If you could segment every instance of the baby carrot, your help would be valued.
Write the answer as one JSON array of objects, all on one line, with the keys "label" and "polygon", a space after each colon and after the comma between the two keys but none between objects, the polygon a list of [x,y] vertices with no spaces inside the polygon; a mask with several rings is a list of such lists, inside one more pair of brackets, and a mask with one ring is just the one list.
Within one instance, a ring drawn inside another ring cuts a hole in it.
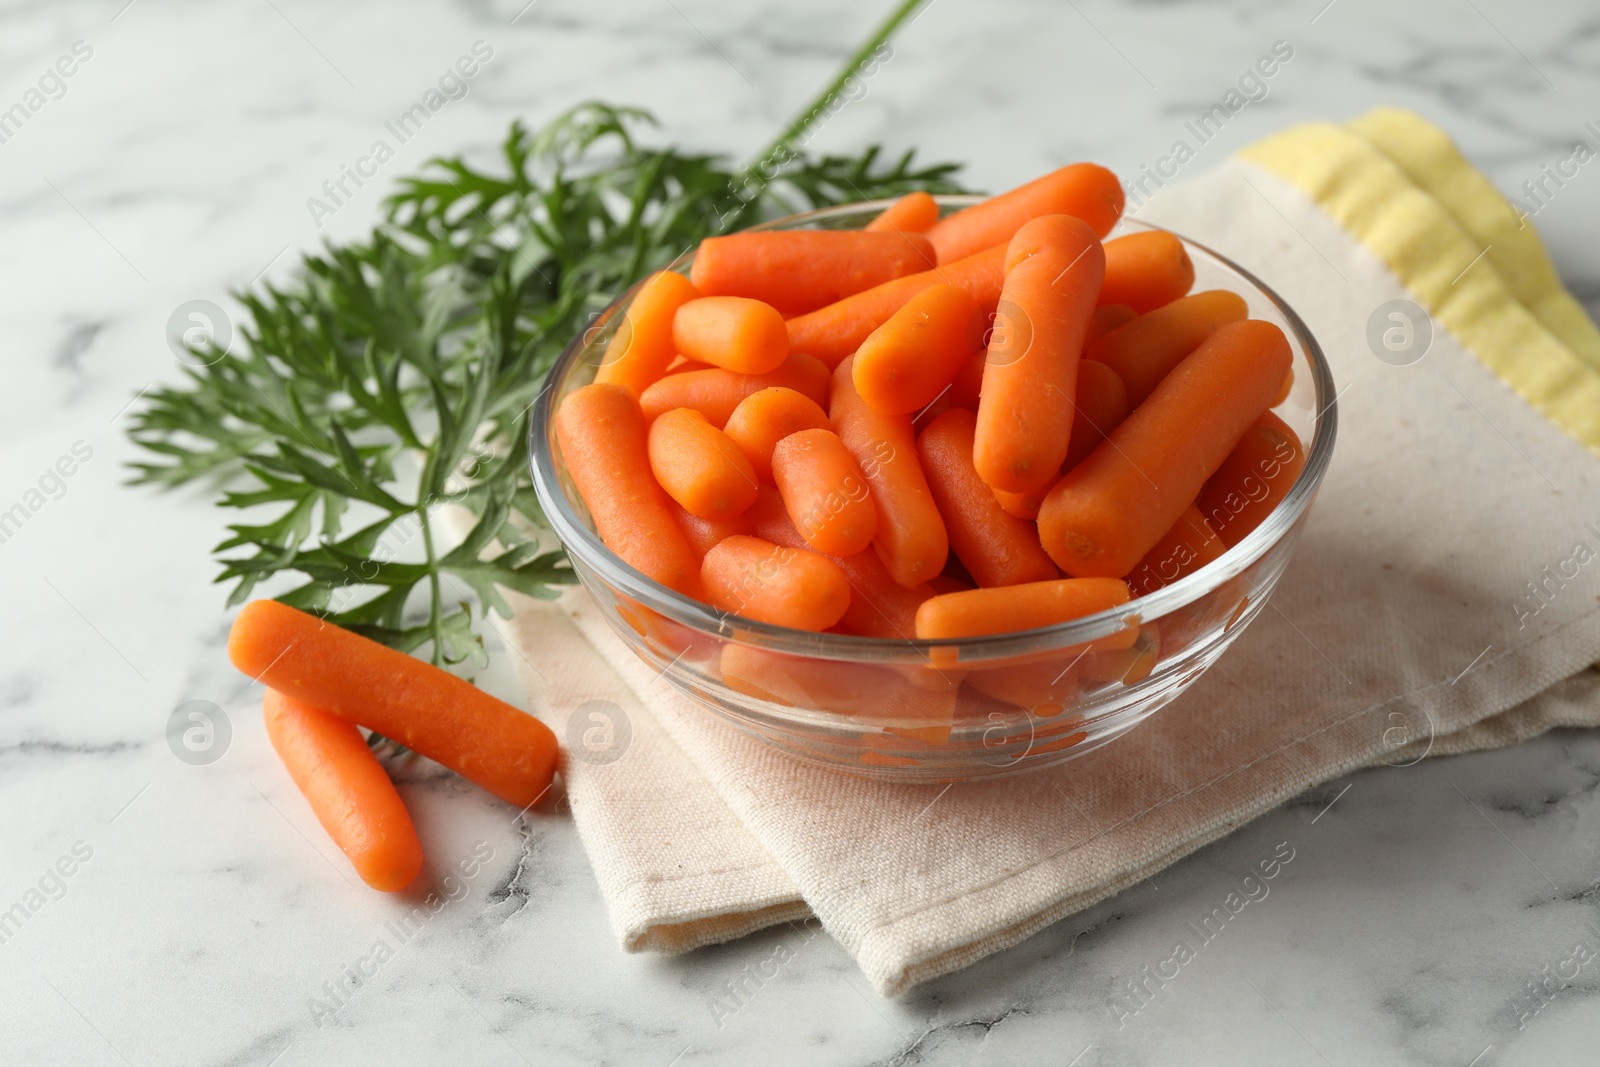
[{"label": "baby carrot", "polygon": [[1269,410],[1251,426],[1201,491],[1197,503],[1200,512],[1226,546],[1236,545],[1256,528],[1287,494],[1303,469],[1306,459],[1303,446],[1294,430]]},{"label": "baby carrot", "polygon": [[1074,417],[1068,450],[1063,466],[1063,472],[1072,469],[1092,452],[1127,416],[1131,410],[1125,386],[1118,375],[1107,364],[1084,360],[1079,365]]},{"label": "baby carrot", "polygon": [[867,549],[878,530],[877,512],[868,485],[851,453],[834,432],[817,428],[790,435],[777,443],[772,459],[774,479],[793,524],[812,549],[829,555],[848,556]]},{"label": "baby carrot", "polygon": [[701,578],[708,603],[717,608],[752,620],[804,630],[820,631],[835,625],[848,607],[851,592],[845,576],[833,562],[816,553],[780,545],[752,536],[734,535],[708,550],[702,565]]},{"label": "baby carrot", "polygon": [[864,228],[870,232],[925,233],[939,220],[939,207],[932,195],[919,190],[903,195]]},{"label": "baby carrot", "polygon": [[259,600],[248,603],[236,618],[229,635],[228,654],[236,669],[294,700],[378,732],[447,767],[520,809],[533,805],[550,787],[557,754],[556,737],[544,723],[497,699],[447,671],[275,601]]},{"label": "baby carrot", "polygon": [[1010,241],[1025,223],[1041,215],[1060,214],[1080,218],[1101,238],[1110,231],[1122,214],[1125,196],[1120,183],[1112,172],[1095,164],[1083,163],[1068,165],[1024,185],[943,218],[927,232],[941,264],[946,263]]},{"label": "baby carrot", "polygon": [[1019,493],[1013,493],[1002,490],[993,490],[995,498],[1006,513],[1020,519],[1036,520],[1044,498],[1055,482],[1051,481],[1050,485],[1037,489]]},{"label": "baby carrot", "polygon": [[663,377],[679,373],[685,373],[699,370],[712,369],[712,365],[698,360],[691,360],[681,355],[676,355],[668,366]]},{"label": "baby carrot", "polygon": [[1085,349],[1107,333],[1123,325],[1137,317],[1133,309],[1124,304],[1100,304],[1092,314],[1086,331],[1084,343]]},{"label": "baby carrot", "polygon": [[1028,630],[1055,625],[1126,604],[1130,598],[1127,584],[1116,578],[1067,578],[1020,584],[997,588],[984,588],[932,597],[920,606],[915,620],[918,639],[939,639],[969,637]]},{"label": "baby carrot", "polygon": [[975,470],[972,459],[976,415],[963,409],[951,409],[934,420],[918,439],[918,453],[933,496],[945,523],[953,552],[981,587],[1003,586],[1058,578],[1059,574],[1041,546],[1033,524],[1014,517],[1002,510],[992,491]]},{"label": "baby carrot", "polygon": [[775,387],[755,392],[740,402],[727,420],[725,431],[744,452],[759,479],[767,484],[772,482],[771,454],[778,441],[792,433],[807,429],[829,428],[831,424],[826,413],[814,400],[791,389]]},{"label": "baby carrot", "polygon": [[578,389],[564,398],[556,414],[555,429],[563,460],[603,542],[626,563],[663,585],[692,596],[698,591],[698,566],[667,506],[667,498],[651,470],[644,417],[634,396],[622,385],[596,383]]},{"label": "baby carrot", "polygon": [[674,518],[696,558],[701,560],[711,547],[730,536],[751,533],[752,527],[746,513],[716,519],[704,518],[694,515],[672,501],[671,508]]},{"label": "baby carrot", "polygon": [[1227,548],[1208,525],[1197,508],[1191,505],[1128,575],[1126,581],[1134,596],[1143,596],[1177,580],[1220,558]]},{"label": "baby carrot", "polygon": [[1110,331],[1086,350],[1084,359],[1105,363],[1118,373],[1125,385],[1130,407],[1136,407],[1144,401],[1166,374],[1221,326],[1244,319],[1248,313],[1244,299],[1232,291],[1210,290],[1183,297]]},{"label": "baby carrot", "polygon": [[1104,258],[1096,234],[1081,220],[1064,215],[1049,215],[1031,220],[1019,229],[1007,249],[1007,269],[993,336],[989,344],[977,417],[974,460],[977,471],[988,485],[1010,492],[1023,492],[1045,486],[1057,476],[1068,450],[1082,341],[1103,274]]},{"label": "baby carrot", "polygon": [[986,358],[986,351],[979,351],[971,356],[956,374],[951,384],[951,390],[947,396],[951,407],[963,408],[975,412],[979,403]]},{"label": "baby carrot", "polygon": [[1005,247],[1001,245],[952,262],[941,260],[937,268],[890,281],[786,322],[791,351],[812,354],[831,368],[855,352],[866,338],[916,294],[933,285],[945,282],[962,288],[987,311],[992,311],[1003,283]]},{"label": "baby carrot", "polygon": [[609,343],[595,378],[598,383],[623,385],[637,397],[653,382],[663,375],[676,353],[673,342],[673,321],[678,308],[701,295],[687,278],[672,271],[660,271],[646,280],[625,312],[624,321]]},{"label": "baby carrot", "polygon": [[783,318],[775,308],[759,300],[736,296],[706,296],[679,306],[673,321],[672,337],[678,351],[688,357],[736,372],[755,375],[774,371],[788,356],[788,337]]},{"label": "baby carrot", "polygon": [[877,514],[877,532],[872,545],[895,581],[906,587],[915,587],[943,571],[949,551],[946,529],[919,463],[910,415],[874,411],[855,389],[853,360],[860,357],[849,357],[836,368],[829,412],[836,433],[865,476]]},{"label": "baby carrot", "polygon": [[422,868],[423,853],[413,822],[391,780],[355,725],[268,688],[263,697],[263,717],[268,738],[326,832],[350,860],[365,884],[384,892],[397,892],[411,883]]},{"label": "baby carrot", "polygon": [[757,485],[754,470],[741,448],[723,431],[709,424],[703,414],[689,407],[666,412],[649,425],[647,444],[650,467],[661,487],[684,509],[703,518],[724,518],[741,513],[755,500]]},{"label": "baby carrot", "polygon": [[1094,453],[1062,478],[1044,501],[1038,525],[1045,549],[1062,569],[1074,577],[1119,577],[1127,574],[1177,521],[1249,428],[1262,415],[1291,363],[1288,341],[1276,325],[1255,319],[1223,326],[1177,366]]},{"label": "baby carrot", "polygon": [[754,298],[769,304],[785,316],[803,314],[891,280],[928,269],[936,263],[930,242],[921,233],[838,230],[792,230],[751,232],[703,239],[696,253],[689,279],[706,296],[723,295]]},{"label": "baby carrot", "polygon": [[[1068,451],[1060,471],[1064,474],[1092,452],[1128,414],[1126,391],[1116,373],[1103,364],[1083,360],[1079,363],[1078,376]],[[1012,516],[1029,520],[1037,520],[1044,499],[1059,477],[1038,488],[1018,493],[995,489],[994,494],[1003,509]]]},{"label": "baby carrot", "polygon": [[1125,235],[1105,243],[1105,277],[1099,299],[1101,305],[1126,304],[1136,313],[1143,314],[1186,295],[1194,283],[1195,273],[1193,264],[1181,240],[1168,230],[1149,230]]},{"label": "baby carrot", "polygon": [[[934,588],[927,583],[909,589],[895,581],[876,552],[862,552],[846,557],[829,557],[845,575],[851,590],[850,605],[837,624],[838,628],[855,635],[904,640],[914,638],[915,613],[921,602],[934,594]],[[757,501],[746,514],[755,535],[777,544],[800,549],[808,547],[792,523],[777,492],[764,486]]]},{"label": "baby carrot", "polygon": [[1273,399],[1271,406],[1275,408],[1287,400],[1294,385],[1294,375],[1292,367],[1285,378],[1278,392]]},{"label": "baby carrot", "polygon": [[779,387],[791,389],[808,397],[819,405],[826,404],[831,377],[830,369],[818,360],[802,353],[792,353],[781,366],[766,374],[748,375],[717,368],[670,375],[653,384],[639,398],[646,421],[652,421],[665,411],[681,407],[698,409],[712,425],[723,428],[740,401],[765,388]]},{"label": "baby carrot", "polygon": [[978,303],[962,289],[942,282],[920,291],[863,341],[853,358],[853,382],[862,399],[876,411],[899,414],[916,413],[937,398],[946,389],[963,365],[980,349],[985,324]]}]

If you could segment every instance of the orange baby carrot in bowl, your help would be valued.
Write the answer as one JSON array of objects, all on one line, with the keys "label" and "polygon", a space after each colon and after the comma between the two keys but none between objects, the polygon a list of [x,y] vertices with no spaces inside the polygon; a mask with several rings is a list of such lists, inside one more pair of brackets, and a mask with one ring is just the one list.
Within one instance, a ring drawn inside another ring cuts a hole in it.
[{"label": "orange baby carrot in bowl", "polygon": [[868,485],[853,456],[834,432],[817,428],[790,435],[777,443],[772,459],[774,479],[794,526],[812,549],[828,555],[849,556],[867,549],[878,530],[877,512]]},{"label": "orange baby carrot in bowl", "polygon": [[1227,548],[1208,525],[1198,509],[1191,505],[1127,576],[1126,581],[1134,596],[1144,596],[1189,574],[1221,557]]},{"label": "orange baby carrot in bowl", "polygon": [[752,526],[746,513],[717,518],[704,518],[690,513],[674,502],[669,502],[673,516],[696,558],[702,560],[705,554],[716,544],[730,536],[752,533]]},{"label": "orange baby carrot in bowl", "polygon": [[718,519],[740,514],[754,501],[758,485],[752,465],[740,447],[723,431],[709,424],[703,414],[689,407],[666,412],[649,425],[647,444],[650,467],[661,487],[685,510],[700,517]]},{"label": "orange baby carrot in bowl", "polygon": [[943,571],[948,555],[948,541],[943,521],[934,502],[918,458],[910,415],[874,411],[855,389],[853,360],[860,357],[849,357],[836,369],[829,413],[836,433],[865,476],[877,514],[877,532],[872,546],[896,582],[908,587],[919,585]]},{"label": "orange baby carrot in bowl", "polygon": [[678,351],[687,357],[740,373],[756,375],[773,371],[783,363],[789,352],[787,331],[782,317],[774,307],[761,301],[738,296],[708,296],[682,304],[674,315],[672,337]]},{"label": "orange baby carrot in bowl", "polygon": [[1125,386],[1118,375],[1107,364],[1084,360],[1079,363],[1074,415],[1068,450],[1063,466],[1063,472],[1074,467],[1090,454],[1127,416],[1131,410]]},{"label": "orange baby carrot in bowl", "polygon": [[717,608],[753,620],[804,630],[821,631],[836,624],[849,606],[851,592],[845,576],[833,562],[818,553],[775,544],[757,537],[737,535],[724,540],[707,552],[702,565],[701,578],[708,603]]},{"label": "orange baby carrot in bowl", "polygon": [[1043,544],[1056,564],[1075,577],[1120,577],[1127,574],[1171,528],[1272,399],[1292,361],[1288,341],[1276,324],[1248,319],[1222,327],[1176,367],[1095,452],[1062,478],[1043,503],[1038,524]]},{"label": "orange baby carrot in bowl", "polygon": [[295,700],[382,734],[443,765],[518,808],[532,806],[548,789],[556,765],[556,736],[541,722],[447,671],[275,601],[259,600],[247,604],[234,621],[228,640],[228,654],[236,669]]},{"label": "orange baby carrot in bowl", "polygon": [[992,339],[989,344],[977,417],[974,462],[981,477],[992,487],[1010,492],[1024,492],[1053,482],[1067,454],[1082,341],[1102,278],[1104,259],[1096,234],[1083,221],[1062,214],[1036,218],[1019,229],[1007,250],[1007,269]]},{"label": "orange baby carrot in bowl", "polygon": [[992,311],[1003,283],[1005,248],[1002,244],[952,262],[940,261],[938,268],[890,281],[786,322],[791,350],[816,356],[831,368],[858,349],[864,340],[918,292],[943,282],[963,288],[983,309]]},{"label": "orange baby carrot in bowl", "polygon": [[1110,331],[1086,350],[1084,359],[1105,363],[1118,373],[1124,382],[1130,407],[1136,407],[1144,401],[1166,374],[1222,325],[1243,320],[1247,314],[1246,302],[1238,294],[1223,290],[1209,290],[1183,297]]},{"label": "orange baby carrot in bowl", "polygon": [[652,421],[667,410],[683,407],[699,410],[712,425],[723,428],[741,401],[759,390],[777,387],[791,389],[808,397],[819,405],[826,404],[831,375],[829,368],[813,357],[794,352],[776,370],[760,375],[742,374],[718,368],[668,375],[647,388],[639,399],[645,418]]},{"label": "orange baby carrot in bowl", "polygon": [[326,832],[350,860],[364,883],[383,892],[398,892],[411,883],[422,868],[423,852],[413,822],[391,780],[355,725],[268,688],[263,697],[263,717],[268,739]]},{"label": "orange baby carrot in bowl", "polygon": [[940,283],[920,291],[863,341],[853,357],[853,383],[861,398],[876,411],[900,414],[916,413],[937,398],[946,389],[964,364],[980,349],[985,324],[978,304],[966,291],[956,286]]},{"label": "orange baby carrot in bowl", "polygon": [[667,587],[692,596],[698,592],[698,565],[667,507],[668,500],[651,470],[645,421],[637,400],[622,385],[597,383],[580,388],[564,398],[556,414],[555,429],[565,465],[605,544],[627,564]]},{"label": "orange baby carrot in bowl", "polygon": [[927,270],[936,264],[932,247],[926,236],[907,232],[869,232],[850,230],[791,230],[750,232],[703,239],[695,255],[689,279],[705,296],[724,295],[752,298],[767,303],[786,316],[800,315],[899,277]]},{"label": "orange baby carrot in bowl", "polygon": [[950,407],[964,408],[976,412],[979,403],[986,356],[986,351],[980,351],[973,354],[963,365],[953,379],[950,391],[947,395]]},{"label": "orange baby carrot in bowl", "polygon": [[995,499],[992,489],[979,477],[972,460],[976,415],[963,409],[951,409],[934,420],[918,439],[918,453],[933,496],[945,523],[952,550],[980,586],[1001,586],[1058,578],[1059,574],[1042,547],[1033,524],[1007,514]]},{"label": "orange baby carrot in bowl", "polygon": [[927,231],[941,265],[1010,241],[1026,222],[1043,215],[1060,214],[1082,219],[1099,238],[1110,232],[1121,215],[1126,197],[1114,173],[1095,164],[1081,163],[1066,166],[1026,184],[945,217]]},{"label": "orange baby carrot in bowl", "polygon": [[1123,325],[1137,317],[1137,313],[1130,307],[1125,304],[1102,304],[1096,307],[1090,318],[1089,324],[1086,330],[1084,342],[1085,349],[1107,333]]},{"label": "orange baby carrot in bowl", "polygon": [[1125,235],[1105,243],[1105,277],[1099,300],[1102,305],[1124,304],[1141,315],[1187,295],[1194,282],[1195,276],[1194,266],[1180,238],[1166,230],[1149,230]]},{"label": "orange baby carrot in bowl", "polygon": [[646,280],[625,312],[623,323],[608,345],[595,379],[599,383],[619,384],[627,388],[637,397],[652,383],[662,376],[676,355],[673,339],[673,323],[676,312],[684,304],[701,296],[688,279],[672,271],[659,271]]},{"label": "orange baby carrot in bowl", "polygon": [[869,232],[925,233],[938,221],[940,210],[937,201],[928,193],[919,190],[903,195],[864,227]]},{"label": "orange baby carrot in bowl", "polygon": [[1295,431],[1269,410],[1249,428],[1216,472],[1206,483],[1197,500],[1197,507],[1224,544],[1231,546],[1237,544],[1261,523],[1286,495],[1303,470],[1306,460],[1304,448]]},{"label": "orange baby carrot in bowl", "polygon": [[771,455],[778,441],[792,433],[807,429],[830,428],[831,424],[825,411],[812,399],[791,389],[776,387],[757,391],[741,401],[729,418],[725,430],[746,454],[758,478],[765,483],[772,483]]},{"label": "orange baby carrot in bowl", "polygon": [[[837,624],[840,629],[856,635],[909,641],[915,634],[914,620],[917,606],[936,591],[928,583],[909,588],[898,583],[890,574],[876,551],[864,551],[848,557],[827,557],[844,573],[851,590],[850,605]],[[795,548],[809,547],[793,525],[777,491],[763,487],[761,494],[746,514],[755,535],[777,544]]]},{"label": "orange baby carrot in bowl", "polygon": [[1059,579],[940,595],[930,598],[919,607],[916,619],[918,639],[945,639],[1013,632],[1051,626],[1126,604],[1130,598],[1127,584],[1115,578]]}]

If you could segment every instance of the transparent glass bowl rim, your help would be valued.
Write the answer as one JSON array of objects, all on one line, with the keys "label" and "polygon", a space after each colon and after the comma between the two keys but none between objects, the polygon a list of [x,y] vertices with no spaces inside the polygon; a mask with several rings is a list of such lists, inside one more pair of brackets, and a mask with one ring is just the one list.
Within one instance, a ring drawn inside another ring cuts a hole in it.
[{"label": "transparent glass bowl rim", "polygon": [[[530,420],[530,452],[534,489],[552,530],[573,558],[616,591],[668,618],[712,637],[736,640],[773,651],[811,658],[873,663],[928,663],[935,649],[957,649],[961,663],[999,660],[1078,645],[1119,632],[1132,620],[1154,621],[1209,594],[1249,568],[1289,531],[1309,507],[1330,462],[1337,429],[1336,393],[1331,371],[1319,344],[1296,312],[1264,282],[1222,254],[1177,233],[1191,253],[1202,254],[1256,289],[1283,317],[1310,363],[1316,408],[1312,437],[1303,471],[1282,501],[1256,529],[1212,564],[1121,607],[1044,628],[980,637],[929,640],[875,638],[795,630],[725,613],[655,582],[614,555],[577,513],[563,488],[550,442],[557,384],[565,379],[588,346],[586,330],[570,342],[549,371]],[[840,205],[770,220],[750,229],[785,229],[858,217],[864,222],[894,201],[885,199]],[[610,322],[638,290],[636,284],[605,308],[594,322]],[[941,206],[962,207],[984,199],[975,195],[936,196]],[[1153,230],[1162,228],[1125,216],[1121,228]],[[693,258],[690,250],[663,269],[678,270]]]}]

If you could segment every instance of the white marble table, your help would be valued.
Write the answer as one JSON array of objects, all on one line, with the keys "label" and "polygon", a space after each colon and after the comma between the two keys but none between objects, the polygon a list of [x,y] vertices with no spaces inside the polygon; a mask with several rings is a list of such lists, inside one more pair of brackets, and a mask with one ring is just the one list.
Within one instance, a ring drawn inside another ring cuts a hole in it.
[{"label": "white marble table", "polygon": [[[1575,945],[1600,950],[1600,737],[1562,733],[1507,751],[1362,774],[1315,791],[1157,877],[996,957],[893,1002],[879,1000],[827,935],[786,928],[678,959],[624,956],[616,947],[571,820],[554,805],[521,821],[451,776],[415,769],[402,785],[430,853],[443,865],[478,848],[492,857],[423,928],[403,940],[389,930],[390,903],[354,883],[267,749],[253,692],[222,655],[227,622],[208,553],[224,522],[199,491],[163,496],[122,488],[124,410],[134,393],[179,372],[162,334],[172,308],[287,271],[295,250],[368,227],[384,186],[434,153],[492,146],[514,115],[538,121],[587,96],[649,105],[669,138],[696,148],[750,153],[824,81],[885,5],[539,0],[183,3],[34,0],[0,6],[0,111],[19,101],[80,40],[72,75],[0,147],[0,511],[23,499],[62,455],[74,470],[0,547],[0,910],[26,904],[0,943],[0,1062],[81,1064],[402,1062],[567,1063],[1540,1064],[1597,1062],[1600,962],[1574,960]],[[1289,42],[1295,57],[1189,166],[1199,169],[1285,122],[1350,116],[1380,101],[1415,107],[1447,127],[1504,189],[1516,191],[1600,119],[1600,18],[1581,0],[1140,4],[937,1],[894,42],[894,58],[816,138],[815,148],[918,145],[931,158],[971,159],[970,182],[999,188],[1072,158],[1094,158],[1128,174],[1153,161],[1275,41]],[[478,40],[494,50],[466,99],[453,102],[318,231],[305,202]],[[1269,892],[1135,1014],[1119,1018],[1111,1003],[1281,841],[1297,856]],[[1600,312],[1600,163],[1583,168],[1536,217],[1573,289]],[[225,707],[234,736],[219,763],[191,767],[174,758],[163,733],[173,708],[199,698]],[[732,1017],[712,1009],[722,987],[784,944],[794,957]],[[314,1013],[307,1003],[366,957],[370,974],[335,1012]],[[516,700],[502,662],[486,683]],[[380,965],[367,956],[380,937],[394,949]]]}]

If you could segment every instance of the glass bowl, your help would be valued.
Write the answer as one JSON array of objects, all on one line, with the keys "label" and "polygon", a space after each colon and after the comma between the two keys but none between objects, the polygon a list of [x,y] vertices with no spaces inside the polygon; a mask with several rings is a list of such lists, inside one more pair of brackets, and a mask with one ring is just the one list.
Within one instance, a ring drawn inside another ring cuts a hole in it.
[{"label": "glass bowl", "polygon": [[[1335,386],[1322,352],[1298,315],[1261,281],[1217,253],[1184,238],[1196,271],[1195,289],[1227,288],[1246,298],[1251,316],[1279,324],[1294,350],[1294,383],[1288,398],[1274,409],[1306,442],[1307,461],[1296,483],[1265,521],[1217,561],[1121,608],[1042,629],[970,639],[896,640],[800,631],[732,616],[670,590],[624,563],[602,544],[567,474],[553,430],[553,412],[568,393],[592,381],[604,347],[635,291],[620,296],[558,359],[535,406],[530,430],[534,487],[552,528],[565,547],[579,579],[624,643],[707,713],[798,759],[871,779],[924,783],[989,777],[1046,767],[1080,756],[1126,733],[1174,699],[1217,659],[1261,610],[1290,557],[1331,456],[1336,430]],[[759,229],[858,229],[890,203],[877,201],[825,209],[768,222]],[[976,201],[976,197],[939,197],[946,214]],[[1125,218],[1113,235],[1156,227]],[[690,251],[669,267],[687,274],[694,254]]]}]

